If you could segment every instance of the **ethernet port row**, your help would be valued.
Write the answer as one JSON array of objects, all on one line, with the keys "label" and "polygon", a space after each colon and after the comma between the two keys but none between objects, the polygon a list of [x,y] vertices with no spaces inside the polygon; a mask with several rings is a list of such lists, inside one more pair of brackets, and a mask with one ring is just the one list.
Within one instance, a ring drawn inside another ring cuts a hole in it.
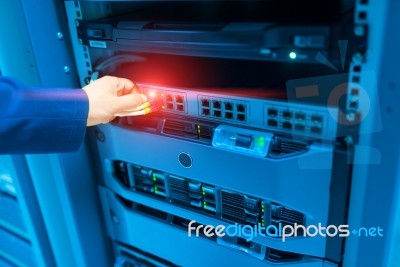
[{"label": "ethernet port row", "polygon": [[245,105],[241,104],[237,104],[237,106],[236,107],[238,112],[245,112],[246,110]]},{"label": "ethernet port row", "polygon": [[246,118],[245,114],[243,114],[239,113],[238,115],[237,113],[237,120],[241,121],[245,121],[246,119]]}]

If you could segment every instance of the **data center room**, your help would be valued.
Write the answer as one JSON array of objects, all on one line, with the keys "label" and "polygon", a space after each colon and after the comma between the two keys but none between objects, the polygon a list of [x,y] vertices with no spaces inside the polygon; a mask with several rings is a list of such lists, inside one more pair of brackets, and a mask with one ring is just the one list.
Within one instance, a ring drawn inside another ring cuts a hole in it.
[{"label": "data center room", "polygon": [[[227,0],[189,1],[15,0],[0,2],[0,103],[3,109],[0,115],[0,267],[20,266],[135,267],[200,266],[223,267],[261,266],[316,267],[400,266],[400,214],[399,131],[400,45],[400,2],[395,0],[329,0],[325,1],[263,0],[233,1]],[[68,149],[71,140],[60,120],[35,129],[38,117],[71,114],[72,131],[77,133],[77,145]],[[117,100],[129,95],[141,99],[141,104],[110,113]],[[133,81],[132,87],[120,89],[129,82],[119,80],[110,98],[97,99],[114,76]],[[108,113],[109,119],[91,123],[92,109]],[[21,103],[25,104],[28,116],[18,114]],[[39,152],[29,150],[33,143]],[[67,107],[66,101],[76,101]],[[54,148],[46,150],[56,140]]]}]

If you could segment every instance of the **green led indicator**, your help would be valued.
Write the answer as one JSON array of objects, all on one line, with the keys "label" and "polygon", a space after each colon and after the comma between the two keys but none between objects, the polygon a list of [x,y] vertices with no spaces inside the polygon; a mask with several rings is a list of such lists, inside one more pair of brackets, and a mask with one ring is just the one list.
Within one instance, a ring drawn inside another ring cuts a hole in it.
[{"label": "green led indicator", "polygon": [[152,176],[153,177],[152,180],[155,181],[157,180],[156,175],[154,172]]},{"label": "green led indicator", "polygon": [[207,203],[204,201],[203,203],[205,207]]},{"label": "green led indicator", "polygon": [[206,194],[204,190],[202,193],[204,196]]},{"label": "green led indicator", "polygon": [[262,147],[265,145],[265,138],[262,136],[260,137],[255,138],[255,142],[257,146]]},{"label": "green led indicator", "polygon": [[157,187],[156,187],[154,187],[154,190],[157,195],[158,189]]}]

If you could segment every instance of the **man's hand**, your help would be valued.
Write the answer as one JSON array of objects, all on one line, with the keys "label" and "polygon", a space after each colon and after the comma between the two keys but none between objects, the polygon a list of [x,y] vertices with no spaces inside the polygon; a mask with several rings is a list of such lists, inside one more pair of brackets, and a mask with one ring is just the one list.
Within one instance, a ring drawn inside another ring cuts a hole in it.
[{"label": "man's hand", "polygon": [[127,79],[109,76],[105,76],[91,83],[83,88],[87,95],[89,100],[89,110],[87,122],[87,126],[97,125],[102,123],[104,124],[109,122],[118,114],[124,113],[124,111],[133,110],[147,101],[147,97],[142,94],[138,94],[135,90],[135,84]]}]

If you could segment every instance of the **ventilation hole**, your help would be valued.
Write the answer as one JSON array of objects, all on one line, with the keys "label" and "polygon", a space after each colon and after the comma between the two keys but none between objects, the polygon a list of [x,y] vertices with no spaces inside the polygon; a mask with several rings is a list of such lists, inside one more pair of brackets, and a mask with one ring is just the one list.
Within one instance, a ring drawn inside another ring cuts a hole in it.
[{"label": "ventilation hole", "polygon": [[357,83],[361,82],[360,81],[360,77],[358,76],[353,76],[352,78],[352,82]]},{"label": "ventilation hole", "polygon": [[359,19],[364,20],[367,18],[367,13],[364,11],[360,12],[359,13]]}]

